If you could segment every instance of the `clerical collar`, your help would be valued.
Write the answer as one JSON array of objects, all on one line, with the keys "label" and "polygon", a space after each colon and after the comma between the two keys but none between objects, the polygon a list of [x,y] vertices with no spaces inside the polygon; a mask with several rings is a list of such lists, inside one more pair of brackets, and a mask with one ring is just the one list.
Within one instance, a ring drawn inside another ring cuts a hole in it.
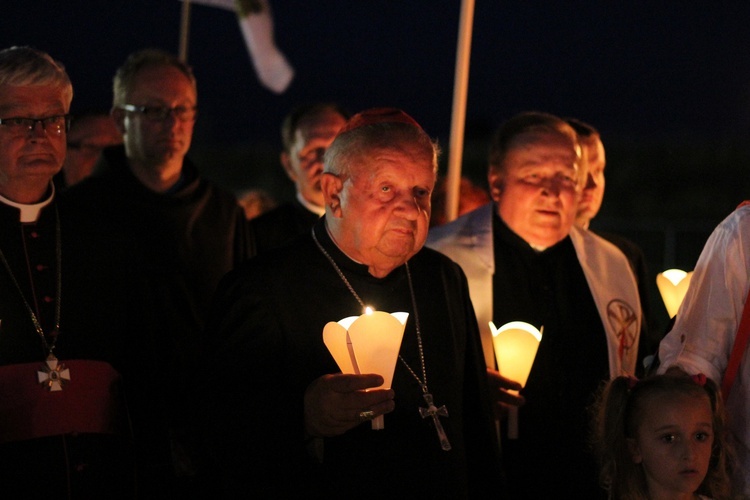
[{"label": "clerical collar", "polygon": [[52,202],[55,194],[55,188],[53,183],[50,183],[51,190],[49,196],[43,201],[33,204],[23,204],[15,202],[1,195],[0,196],[0,202],[9,206],[16,207],[20,212],[20,223],[32,223],[37,221],[41,210]]},{"label": "clerical collar", "polygon": [[308,210],[313,213],[317,214],[319,216],[323,216],[325,213],[325,207],[321,207],[317,205],[313,204],[304,198],[300,192],[297,192],[296,197],[299,202]]},{"label": "clerical collar", "polygon": [[495,209],[492,216],[493,222],[493,235],[497,234],[504,240],[518,247],[532,252],[537,255],[545,252],[558,244],[550,246],[535,245],[530,243],[523,238],[511,229],[498,213]]}]

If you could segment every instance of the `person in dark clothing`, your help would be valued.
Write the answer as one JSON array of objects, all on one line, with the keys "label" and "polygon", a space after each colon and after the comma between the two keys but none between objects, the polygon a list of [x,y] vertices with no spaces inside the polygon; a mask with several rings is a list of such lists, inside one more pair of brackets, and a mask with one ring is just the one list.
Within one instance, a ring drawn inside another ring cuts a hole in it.
[{"label": "person in dark clothing", "polygon": [[[284,497],[302,488],[307,496],[325,498],[485,498],[490,492],[502,498],[504,482],[488,396],[486,370],[464,274],[454,262],[423,246],[429,225],[431,195],[437,171],[437,145],[404,111],[388,108],[367,110],[351,117],[325,154],[325,170],[321,182],[327,212],[308,233],[276,251],[259,255],[228,274],[219,287],[208,325],[211,358],[204,384],[206,432],[222,491],[228,499],[247,492]],[[322,338],[326,324],[363,313],[367,304],[377,311],[409,313],[390,387],[381,387],[389,373],[342,374]],[[373,430],[370,420],[383,416],[383,430]]]},{"label": "person in dark clothing", "polygon": [[336,134],[350,116],[349,112],[337,104],[324,102],[303,105],[296,108],[285,117],[281,129],[283,148],[280,157],[280,161],[288,177],[295,185],[295,199],[278,206],[252,220],[250,224],[251,251],[252,255],[281,246],[300,234],[307,233],[313,225],[324,213],[324,200],[321,188],[321,178],[323,170],[323,154],[333,141]]},{"label": "person in dark clothing", "polygon": [[64,192],[64,199],[71,205],[97,213],[102,224],[115,228],[138,245],[142,252],[133,256],[134,263],[146,277],[153,321],[149,328],[152,333],[148,344],[158,362],[156,374],[152,383],[161,396],[152,409],[152,452],[141,476],[151,495],[161,497],[188,495],[200,496],[200,455],[194,433],[194,382],[201,374],[201,336],[211,297],[223,275],[248,256],[247,221],[233,194],[209,182],[187,158],[197,111],[196,81],[190,68],[173,55],[159,50],[147,49],[129,55],[114,77],[112,114],[123,137],[123,146],[106,148],[93,174]]},{"label": "person in dark clothing", "polygon": [[502,404],[524,402],[518,409],[518,437],[514,437],[501,428],[503,456],[512,499],[575,497],[596,499],[605,496],[598,484],[596,463],[588,448],[588,407],[600,383],[614,375],[635,373],[638,367],[642,317],[636,281],[626,257],[611,243],[574,225],[580,189],[580,149],[575,131],[561,118],[541,112],[524,112],[509,119],[495,132],[488,157],[488,179],[493,201],[447,224],[431,228],[427,245],[446,254],[460,264],[468,277],[472,301],[483,333],[483,346],[492,386],[501,382],[502,367],[496,367],[490,321],[498,328],[513,321],[527,322],[543,332],[527,381],[520,393],[523,401],[513,401],[502,389],[492,392],[498,415],[502,416]]},{"label": "person in dark clothing", "polygon": [[5,494],[21,498],[96,498],[135,499],[137,493],[138,425],[131,419],[133,410],[149,393],[140,391],[149,374],[142,368],[149,358],[142,348],[141,283],[137,270],[128,265],[127,257],[134,252],[126,239],[120,239],[85,212],[65,205],[56,194],[53,178],[62,168],[73,88],[64,67],[45,53],[29,47],[13,47],[0,51],[0,247],[0,465],[0,483]]}]

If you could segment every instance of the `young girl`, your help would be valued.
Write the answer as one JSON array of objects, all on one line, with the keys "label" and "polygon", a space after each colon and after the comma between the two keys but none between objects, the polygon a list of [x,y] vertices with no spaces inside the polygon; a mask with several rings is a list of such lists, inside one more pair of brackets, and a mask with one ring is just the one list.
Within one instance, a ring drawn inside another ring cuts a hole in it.
[{"label": "young girl", "polygon": [[612,500],[712,499],[719,500],[730,498],[730,491],[728,447],[725,438],[725,417],[723,404],[716,384],[702,375],[690,376],[680,370],[674,369],[667,374],[651,376],[639,381],[629,377],[617,377],[604,386],[594,408],[593,446],[600,464],[600,481]]}]

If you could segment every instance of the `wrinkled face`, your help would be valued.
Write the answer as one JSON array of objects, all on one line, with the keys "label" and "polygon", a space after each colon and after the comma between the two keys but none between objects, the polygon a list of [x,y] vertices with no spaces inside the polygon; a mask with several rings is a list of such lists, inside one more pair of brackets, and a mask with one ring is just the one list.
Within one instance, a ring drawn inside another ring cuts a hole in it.
[{"label": "wrinkled face", "polygon": [[692,493],[698,489],[708,471],[714,437],[710,401],[707,395],[698,398],[684,395],[656,395],[644,401],[643,416],[636,437],[628,440],[628,444],[633,462],[643,466],[651,498],[676,498],[679,493],[686,498],[692,498]]},{"label": "wrinkled face", "polygon": [[[65,158],[66,142],[66,133],[64,125],[60,131],[51,125],[45,125],[44,129],[41,123],[36,123],[32,130],[20,130],[4,125],[0,125],[0,193],[12,200],[23,203],[33,203],[40,199],[23,199],[17,198],[21,192],[38,191],[39,197],[43,194],[52,178],[60,169]],[[68,101],[61,89],[51,86],[18,87],[14,86],[1,86],[0,91],[0,118],[44,118],[67,114],[69,109]]]},{"label": "wrinkled face", "polygon": [[566,237],[574,223],[578,200],[577,171],[578,156],[573,141],[562,134],[538,134],[532,141],[524,141],[511,150],[505,158],[505,172],[491,171],[489,177],[492,198],[496,201],[499,215],[509,228],[532,246],[544,248],[550,247]]},{"label": "wrinkled face", "polygon": [[[195,120],[181,121],[172,112],[162,119],[155,119],[136,112],[132,112],[115,109],[113,115],[122,133],[127,154],[131,161],[139,162],[144,165],[159,167],[172,162],[181,162],[190,147]],[[137,74],[127,99],[127,104],[158,108],[194,108],[197,103],[196,91],[189,78],[176,68],[168,66],[156,66],[142,68]]]},{"label": "wrinkled face", "polygon": [[606,162],[605,151],[601,140],[597,137],[595,140],[584,145],[584,153],[586,174],[585,181],[578,206],[577,215],[577,220],[581,225],[586,226],[590,220],[594,218],[600,210],[603,199],[605,188],[605,180],[604,173]]},{"label": "wrinkled face", "polygon": [[118,130],[112,117],[105,115],[100,116],[92,116],[83,118],[80,123],[73,125],[68,133],[67,144],[67,155],[63,167],[66,183],[71,186],[90,175],[104,148],[122,143],[122,137]]},{"label": "wrinkled face", "polygon": [[[432,164],[432,159],[423,148],[419,150],[410,145],[396,146],[391,148],[375,150],[365,157],[359,157],[351,167],[351,176],[344,181],[338,196],[341,205],[333,208],[333,216],[342,218],[335,238],[344,251],[355,260],[387,272],[405,262],[422,248],[427,236],[431,206],[430,198],[436,179]],[[323,183],[341,182],[331,174],[325,174]],[[324,185],[327,195],[328,204],[328,188]]]},{"label": "wrinkled face", "polygon": [[307,117],[299,121],[294,134],[294,142],[289,152],[282,153],[281,161],[288,176],[295,184],[297,191],[309,202],[322,207],[325,203],[321,188],[320,181],[323,170],[323,154],[333,141],[338,131],[346,122],[345,118],[333,110],[325,110],[319,114]]}]

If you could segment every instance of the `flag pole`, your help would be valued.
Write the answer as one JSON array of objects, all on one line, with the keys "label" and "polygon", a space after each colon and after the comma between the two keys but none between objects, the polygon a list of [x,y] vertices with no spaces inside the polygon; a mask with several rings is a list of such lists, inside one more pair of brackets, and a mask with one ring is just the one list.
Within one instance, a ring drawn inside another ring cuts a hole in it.
[{"label": "flag pole", "polygon": [[464,135],[468,81],[474,8],[475,0],[462,0],[460,13],[453,100],[451,131],[449,150],[448,171],[446,181],[446,220],[451,221],[457,218],[459,201],[461,174],[461,169]]},{"label": "flag pole", "polygon": [[187,62],[190,16],[190,0],[182,0],[179,46],[179,51],[178,56],[180,60],[185,63]]}]

